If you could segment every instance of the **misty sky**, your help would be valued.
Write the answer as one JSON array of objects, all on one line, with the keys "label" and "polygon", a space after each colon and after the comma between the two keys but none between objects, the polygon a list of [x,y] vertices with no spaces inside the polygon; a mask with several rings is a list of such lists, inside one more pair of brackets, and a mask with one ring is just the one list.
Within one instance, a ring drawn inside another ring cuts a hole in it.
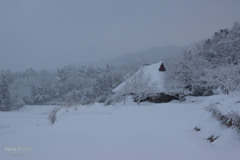
[{"label": "misty sky", "polygon": [[240,20],[240,0],[129,0],[0,0],[0,70],[8,68],[14,70],[23,70],[30,67],[37,69],[52,68],[69,64],[85,64],[121,54],[140,50],[145,48],[172,45],[180,46],[189,44],[206,38],[219,29],[229,27],[236,21]]}]

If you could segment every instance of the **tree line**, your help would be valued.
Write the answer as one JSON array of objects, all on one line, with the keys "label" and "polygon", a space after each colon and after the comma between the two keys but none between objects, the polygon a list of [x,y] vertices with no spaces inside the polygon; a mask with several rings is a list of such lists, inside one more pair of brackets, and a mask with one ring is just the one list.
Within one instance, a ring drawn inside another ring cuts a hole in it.
[{"label": "tree line", "polygon": [[64,67],[55,71],[50,71],[44,70],[40,71],[36,71],[30,68],[22,72],[12,72],[9,70],[5,70],[1,72],[0,79],[0,110],[7,110],[16,109],[21,107],[25,105],[48,104],[62,104],[66,105],[81,104],[86,104],[96,102],[104,102],[111,93],[113,88],[119,84],[121,80],[121,76],[116,73],[111,71],[111,69],[108,65],[104,68],[99,68],[89,67],[81,66],[83,67],[70,66]]}]

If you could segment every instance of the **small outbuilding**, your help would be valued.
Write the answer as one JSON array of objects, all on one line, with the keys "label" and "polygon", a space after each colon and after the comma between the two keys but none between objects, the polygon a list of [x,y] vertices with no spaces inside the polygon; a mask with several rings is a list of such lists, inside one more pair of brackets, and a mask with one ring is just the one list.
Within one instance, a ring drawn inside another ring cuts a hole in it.
[{"label": "small outbuilding", "polygon": [[[136,73],[131,76],[125,81],[118,86],[112,91],[115,93],[119,93],[120,95],[123,88],[124,88],[127,83],[133,79],[133,77],[141,72],[145,76],[149,77],[149,84],[155,85],[154,86],[154,90],[152,95],[155,95],[141,100],[142,101],[148,101],[158,103],[164,102],[168,102],[174,99],[177,99],[177,97],[170,95],[169,96],[166,92],[165,84],[166,78],[165,80],[166,69],[162,61],[159,62],[154,64],[142,66]],[[134,91],[130,93],[133,95],[135,94]]]}]

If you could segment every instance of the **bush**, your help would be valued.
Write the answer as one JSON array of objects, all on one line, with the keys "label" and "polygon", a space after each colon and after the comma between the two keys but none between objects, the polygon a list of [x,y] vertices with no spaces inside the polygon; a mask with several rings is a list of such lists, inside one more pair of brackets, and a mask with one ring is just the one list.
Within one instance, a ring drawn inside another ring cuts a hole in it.
[{"label": "bush", "polygon": [[212,113],[213,117],[214,117],[224,125],[228,127],[236,127],[240,132],[240,116],[239,114],[235,112],[231,112],[226,114],[222,113],[219,109],[216,108],[216,105],[219,103],[214,103],[216,104],[211,104],[210,106],[206,108],[207,110],[208,111]]},{"label": "bush", "polygon": [[61,108],[57,107],[53,109],[50,114],[48,118],[50,120],[51,124],[54,124],[56,120],[57,119],[56,114]]}]

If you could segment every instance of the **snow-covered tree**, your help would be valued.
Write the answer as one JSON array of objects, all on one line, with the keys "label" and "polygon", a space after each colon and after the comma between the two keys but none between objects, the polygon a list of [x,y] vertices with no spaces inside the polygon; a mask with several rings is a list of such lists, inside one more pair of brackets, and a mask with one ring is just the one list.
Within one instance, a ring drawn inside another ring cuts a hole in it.
[{"label": "snow-covered tree", "polygon": [[240,23],[235,23],[231,29],[223,29],[216,33],[208,39],[198,44],[194,52],[187,51],[179,62],[171,65],[169,70],[167,74],[168,76],[168,80],[169,90],[174,91],[177,93],[183,93],[184,96],[190,94],[198,96],[205,95],[210,95],[222,92],[227,94],[230,91],[234,90],[239,89],[239,81],[240,73],[239,75],[240,53]]},{"label": "snow-covered tree", "polygon": [[37,89],[34,85],[32,88],[31,95],[31,99],[34,105],[35,104],[41,104],[48,101],[51,98],[49,92],[50,94],[50,90],[46,88],[38,87]]},{"label": "snow-covered tree", "polygon": [[8,111],[12,109],[11,99],[9,91],[8,82],[7,84],[6,77],[3,75],[2,74],[0,85],[0,110],[4,111]]},{"label": "snow-covered tree", "polygon": [[101,76],[97,78],[96,83],[96,84],[93,89],[93,93],[96,99],[96,101],[103,102],[105,101],[112,92],[113,87],[112,78],[112,74],[110,70],[110,67],[107,65],[105,70],[101,71],[104,72],[100,75]]},{"label": "snow-covered tree", "polygon": [[186,51],[182,59],[178,62],[172,62],[167,64],[168,72],[166,72],[167,81],[166,84],[167,91],[171,94],[179,94],[180,98],[186,95],[194,94],[199,95],[203,95],[204,89],[204,87],[207,87],[206,82],[200,79],[204,76],[204,72],[205,68],[208,68],[207,62],[203,59],[200,57],[194,56],[190,51]]},{"label": "snow-covered tree", "polygon": [[71,70],[66,67],[67,68],[59,69],[57,70],[56,77],[56,96],[60,98],[63,98],[64,94],[68,92],[67,80],[69,76]]},{"label": "snow-covered tree", "polygon": [[216,95],[217,94],[222,94],[220,93],[227,94],[231,91],[234,91],[238,89],[240,84],[240,78],[239,80],[240,74],[240,65],[225,65],[227,66],[222,66],[217,68],[211,69],[206,71],[205,81],[207,81],[210,86],[214,86]]},{"label": "snow-covered tree", "polygon": [[151,80],[149,75],[146,75],[142,69],[140,69],[137,73],[132,76],[127,80],[126,81],[125,85],[120,89],[119,94],[124,95],[128,95],[132,94],[137,103],[140,104],[141,100],[143,100],[147,98],[148,97],[154,96],[158,92],[156,86],[158,85],[155,83],[151,83]]}]

